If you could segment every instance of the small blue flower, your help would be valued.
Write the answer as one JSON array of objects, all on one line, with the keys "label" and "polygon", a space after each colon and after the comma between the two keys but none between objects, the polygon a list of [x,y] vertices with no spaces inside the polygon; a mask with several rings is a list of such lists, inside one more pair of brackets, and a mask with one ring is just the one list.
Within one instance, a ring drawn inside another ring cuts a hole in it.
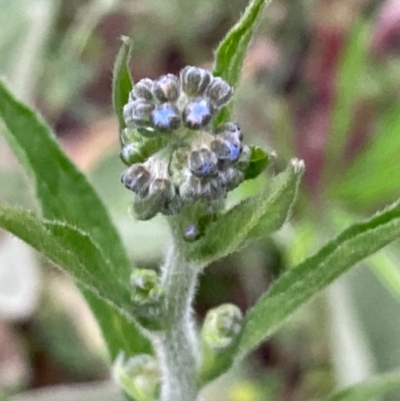
[{"label": "small blue flower", "polygon": [[199,98],[189,103],[183,113],[183,119],[185,126],[191,129],[197,130],[206,126],[210,122],[212,115],[211,107],[208,101],[204,99]]},{"label": "small blue flower", "polygon": [[179,127],[181,122],[178,109],[172,104],[170,103],[165,103],[153,110],[151,117],[152,122],[155,128],[162,132],[168,132]]}]

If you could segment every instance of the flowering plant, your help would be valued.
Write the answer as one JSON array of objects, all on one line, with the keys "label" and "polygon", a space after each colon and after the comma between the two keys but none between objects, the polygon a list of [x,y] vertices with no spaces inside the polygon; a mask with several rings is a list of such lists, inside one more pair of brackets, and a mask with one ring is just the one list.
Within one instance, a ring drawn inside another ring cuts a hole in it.
[{"label": "flowering plant", "polygon": [[[228,303],[209,311],[200,330],[196,329],[192,307],[198,275],[212,262],[239,250],[253,239],[269,235],[283,225],[291,212],[305,164],[296,158],[288,162],[286,169],[270,179],[268,188],[227,210],[225,200],[228,193],[243,182],[261,175],[271,157],[261,149],[244,143],[241,129],[232,117],[233,91],[237,87],[244,57],[256,23],[266,1],[253,0],[239,21],[225,37],[216,51],[213,73],[197,67],[184,67],[179,77],[167,74],[154,81],[145,79],[133,84],[129,67],[131,41],[125,37],[115,64],[113,79],[113,106],[119,121],[122,148],[121,159],[128,166],[122,175],[122,183],[134,193],[133,213],[138,219],[147,220],[159,213],[165,215],[171,227],[171,243],[160,272],[131,266],[125,249],[105,207],[86,178],[63,153],[50,129],[36,113],[13,96],[4,83],[0,83],[0,116],[6,128],[4,136],[31,177],[41,209],[41,215],[0,204],[0,226],[22,239],[72,275],[98,320],[112,359],[114,376],[127,396],[136,401],[196,401],[204,386],[221,375],[277,330],[293,312],[355,264],[400,236],[400,203],[396,203],[366,221],[351,226],[310,257],[283,274],[244,316],[237,306]],[[371,395],[378,395],[400,378],[396,375],[373,381]],[[357,400],[357,394],[366,394],[363,386],[334,396],[328,400]]]}]

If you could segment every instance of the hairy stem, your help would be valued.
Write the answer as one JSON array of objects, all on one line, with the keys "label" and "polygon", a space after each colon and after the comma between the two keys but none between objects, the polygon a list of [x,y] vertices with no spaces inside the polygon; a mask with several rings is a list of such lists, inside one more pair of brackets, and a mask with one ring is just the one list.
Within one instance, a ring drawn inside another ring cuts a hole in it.
[{"label": "hairy stem", "polygon": [[163,376],[160,401],[195,401],[198,391],[196,380],[198,360],[198,349],[194,324],[192,314],[192,305],[199,267],[187,263],[179,251],[177,246],[173,246],[170,250],[162,273],[162,283],[166,293],[167,321],[165,330],[161,333],[156,335],[155,342],[156,348],[159,355]]}]

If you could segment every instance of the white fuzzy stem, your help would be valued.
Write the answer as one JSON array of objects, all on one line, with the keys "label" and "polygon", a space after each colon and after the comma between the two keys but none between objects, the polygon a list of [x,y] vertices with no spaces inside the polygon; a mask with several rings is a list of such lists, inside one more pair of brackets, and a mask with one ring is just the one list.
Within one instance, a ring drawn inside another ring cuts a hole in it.
[{"label": "white fuzzy stem", "polygon": [[155,342],[156,348],[161,364],[163,378],[160,401],[195,401],[198,393],[197,383],[198,349],[192,311],[192,302],[194,295],[198,272],[198,267],[187,263],[175,245],[170,250],[162,274],[162,282],[166,295],[167,321],[165,329],[162,333],[156,335]]}]

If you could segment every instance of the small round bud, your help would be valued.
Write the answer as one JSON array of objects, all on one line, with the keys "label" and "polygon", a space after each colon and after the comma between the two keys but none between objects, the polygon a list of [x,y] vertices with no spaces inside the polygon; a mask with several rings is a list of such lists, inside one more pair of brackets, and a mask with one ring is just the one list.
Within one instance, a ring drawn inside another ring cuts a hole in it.
[{"label": "small round bud", "polygon": [[230,191],[234,189],[241,184],[244,180],[244,173],[236,168],[232,167],[231,167],[219,172],[219,179],[220,183],[222,186],[226,191]]},{"label": "small round bud", "polygon": [[159,280],[157,273],[153,270],[147,269],[135,269],[131,275],[130,279],[132,290],[132,302],[143,305],[156,304],[160,303],[164,295],[164,293],[160,285]]},{"label": "small round bud", "polygon": [[152,103],[148,101],[143,99],[139,99],[129,103],[124,106],[123,113],[126,124],[133,127],[141,126],[145,126],[149,124],[151,114],[155,107]]},{"label": "small round bud", "polygon": [[193,151],[190,156],[189,163],[189,168],[193,174],[199,177],[203,177],[215,175],[217,172],[217,165],[218,161],[216,155],[211,151],[205,148],[201,148],[201,149]]},{"label": "small round bud", "polygon": [[215,77],[207,89],[206,94],[210,99],[213,105],[217,108],[219,108],[226,104],[231,98],[233,94],[233,90],[231,86],[225,81],[219,77]]},{"label": "small round bud", "polygon": [[126,170],[123,173],[121,177],[121,182],[129,189],[138,194],[142,194],[146,192],[150,184],[151,175],[144,165],[140,164],[134,164]]},{"label": "small round bud", "polygon": [[152,112],[151,117],[152,122],[154,126],[158,131],[165,132],[169,132],[180,127],[180,121],[181,123],[179,111],[176,106],[171,103],[164,103],[158,107]]},{"label": "small round bud", "polygon": [[154,82],[150,79],[146,78],[141,80],[135,84],[132,91],[131,92],[131,99],[144,99],[150,101],[153,99],[152,91],[151,91],[153,83]]},{"label": "small round bud", "polygon": [[232,140],[240,142],[243,140],[243,135],[240,126],[236,123],[232,122],[228,122],[228,123],[221,124],[216,130],[216,134],[218,134],[222,136],[226,139]]},{"label": "small round bud", "polygon": [[186,107],[183,112],[183,119],[185,126],[191,129],[197,130],[205,126],[211,121],[212,113],[211,107],[209,103],[206,99],[201,99],[201,98],[189,103]]},{"label": "small round bud", "polygon": [[149,192],[151,194],[159,193],[163,195],[163,199],[167,201],[172,199],[173,198],[175,194],[175,190],[170,180],[166,178],[158,178],[153,181],[152,181],[150,185]]},{"label": "small round bud", "polygon": [[161,373],[159,368],[159,364],[155,358],[146,354],[139,354],[126,360],[122,352],[117,358],[113,366],[113,375],[115,379],[119,384],[127,395],[138,401],[145,401],[158,399],[161,381]]},{"label": "small round bud", "polygon": [[225,304],[209,311],[206,316],[202,331],[202,337],[204,342],[211,348],[219,350],[224,349],[235,344],[238,338],[242,328],[242,321],[243,317],[239,308],[232,304]]},{"label": "small round bud", "polygon": [[166,178],[156,178],[150,182],[147,193],[145,197],[136,197],[133,204],[133,212],[136,219],[141,220],[147,220],[153,217],[160,212],[166,212],[163,214],[172,214],[173,208],[178,208],[179,204],[178,202],[171,203],[175,197],[175,189],[170,180]]},{"label": "small round bud", "polygon": [[155,271],[148,269],[135,269],[131,275],[132,301],[138,320],[146,329],[153,330],[158,330],[162,327],[163,321],[163,310],[165,294],[160,282],[158,275]]},{"label": "small round bud", "polygon": [[224,160],[229,158],[230,154],[230,149],[226,141],[221,138],[217,138],[212,141],[210,145],[211,151],[215,153],[218,159],[220,159]]},{"label": "small round bud", "polygon": [[[217,132],[216,139],[211,146],[212,150],[214,147],[219,159],[222,160],[232,162],[236,162],[239,158],[243,148],[242,143],[243,135],[240,128],[238,124],[230,122],[222,125],[218,127]],[[223,140],[224,146],[220,145]]]},{"label": "small round bud", "polygon": [[122,130],[120,134],[120,139],[123,146],[124,146],[133,142],[137,141],[138,136],[136,130],[134,129],[126,128]]},{"label": "small round bud", "polygon": [[121,159],[126,165],[130,166],[135,163],[138,163],[144,161],[143,157],[140,153],[139,149],[137,147],[134,143],[129,143],[122,148],[120,155]]},{"label": "small round bud", "polygon": [[181,79],[182,88],[184,92],[188,95],[192,97],[199,96],[203,95],[203,94],[209,85],[212,79],[212,76],[210,72],[204,69],[196,67],[191,66],[187,66],[182,70],[180,75]]},{"label": "small round bud", "polygon": [[187,202],[195,202],[199,200],[212,200],[219,199],[224,196],[224,192],[220,184],[219,180],[215,179],[209,179],[205,180],[195,176],[191,175],[188,180],[183,183],[179,188],[179,192],[183,200]]},{"label": "small round bud", "polygon": [[177,77],[171,74],[167,74],[162,76],[157,80],[153,82],[152,92],[155,98],[161,102],[175,102],[178,98],[180,94],[180,88],[179,81]]}]

